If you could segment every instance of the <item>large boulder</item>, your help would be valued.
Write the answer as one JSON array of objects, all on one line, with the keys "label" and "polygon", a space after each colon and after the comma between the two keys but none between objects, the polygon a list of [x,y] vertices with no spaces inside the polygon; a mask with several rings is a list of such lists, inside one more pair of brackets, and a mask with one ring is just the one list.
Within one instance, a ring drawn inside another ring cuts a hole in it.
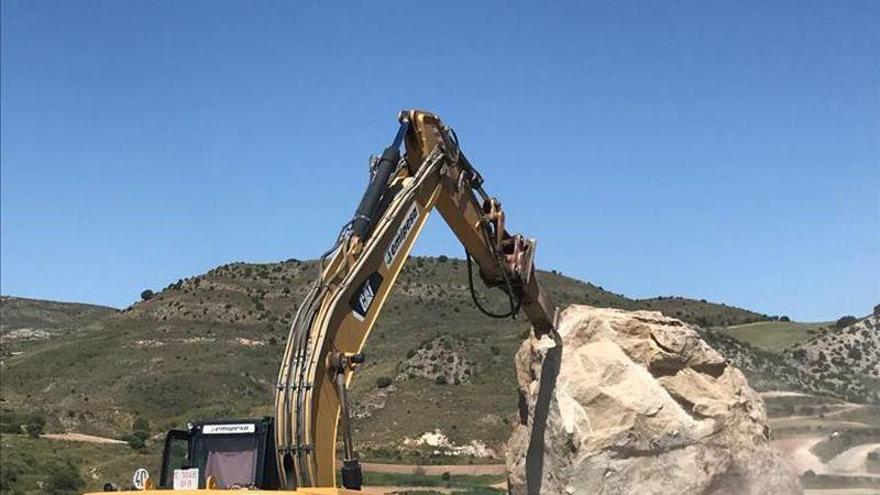
[{"label": "large boulder", "polygon": [[507,462],[511,494],[773,494],[782,495],[802,493],[797,477],[769,442],[769,430],[763,401],[748,385],[742,373],[700,339],[696,331],[682,322],[651,311],[627,311],[573,305],[561,312],[557,336],[526,340],[515,356],[520,393],[520,421],[508,442]]}]

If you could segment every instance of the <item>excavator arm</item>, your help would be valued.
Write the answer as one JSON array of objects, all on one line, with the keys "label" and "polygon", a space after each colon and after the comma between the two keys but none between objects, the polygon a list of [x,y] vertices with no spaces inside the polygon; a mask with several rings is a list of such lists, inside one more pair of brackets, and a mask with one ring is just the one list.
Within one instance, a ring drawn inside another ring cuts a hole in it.
[{"label": "excavator arm", "polygon": [[507,231],[501,204],[482,190],[483,179],[460,150],[455,133],[431,113],[411,109],[400,113],[400,127],[392,144],[372,164],[372,178],[353,218],[342,230],[333,248],[322,259],[320,275],[294,318],[278,377],[275,408],[278,466],[282,488],[335,487],[337,425],[341,428],[344,450],[342,477],[345,488],[360,488],[361,475],[349,432],[347,390],[355,366],[363,360],[362,348],[431,210],[436,208],[468,252],[469,267],[472,258],[485,285],[505,291],[510,299],[510,311],[502,316],[515,316],[520,310],[526,314],[538,336],[553,331],[556,309],[539,282],[534,266],[535,241]]}]

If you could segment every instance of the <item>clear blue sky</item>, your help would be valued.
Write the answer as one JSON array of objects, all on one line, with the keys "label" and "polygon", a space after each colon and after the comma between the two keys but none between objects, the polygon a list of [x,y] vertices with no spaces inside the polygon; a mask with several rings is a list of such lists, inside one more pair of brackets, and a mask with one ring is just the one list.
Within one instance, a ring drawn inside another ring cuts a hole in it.
[{"label": "clear blue sky", "polygon": [[[397,111],[409,107],[430,108],[455,127],[471,160],[485,174],[487,190],[503,199],[512,228],[540,238],[539,264],[634,297],[684,294],[805,320],[821,320],[868,313],[880,297],[880,2],[537,2],[351,2],[45,1],[3,0],[2,4],[2,279],[2,294],[126,306],[145,288],[159,288],[222,263],[316,257],[350,216],[365,185],[368,154],[380,152],[394,135]],[[421,240],[416,253],[461,256],[461,248],[436,215]]]}]

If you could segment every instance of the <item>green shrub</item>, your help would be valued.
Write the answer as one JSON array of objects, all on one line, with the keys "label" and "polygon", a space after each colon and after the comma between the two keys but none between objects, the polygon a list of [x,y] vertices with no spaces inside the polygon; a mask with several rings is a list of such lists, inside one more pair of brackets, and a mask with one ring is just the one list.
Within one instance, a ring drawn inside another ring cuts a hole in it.
[{"label": "green shrub", "polygon": [[11,434],[20,434],[24,433],[24,426],[27,422],[27,415],[13,411],[9,409],[3,408],[0,412],[0,432]]},{"label": "green shrub", "polygon": [[34,438],[38,438],[43,432],[44,427],[46,422],[44,417],[40,415],[35,414],[29,416],[25,425],[25,430],[30,437]]},{"label": "green shrub", "polygon": [[141,451],[145,449],[145,439],[133,434],[129,434],[122,438],[133,450]]},{"label": "green shrub", "polygon": [[379,388],[386,388],[392,385],[393,382],[391,378],[386,376],[383,376],[378,378],[376,382],[376,386]]},{"label": "green shrub", "polygon": [[0,463],[0,492],[5,493],[14,494],[23,493],[18,485],[19,485],[21,473],[18,466],[14,465],[10,462]]},{"label": "green shrub", "polygon": [[848,315],[840,318],[835,324],[836,329],[842,329],[853,324],[859,321],[853,316]]},{"label": "green shrub", "polygon": [[55,495],[70,495],[78,493],[85,483],[77,467],[70,463],[57,464],[50,474],[46,486],[48,493]]},{"label": "green shrub", "polygon": [[132,430],[134,435],[139,437],[145,440],[150,437],[150,428],[148,420],[142,417],[137,417],[133,423]]},{"label": "green shrub", "polygon": [[123,437],[123,440],[127,442],[130,447],[135,450],[142,450],[145,448],[147,439],[150,437],[150,428],[148,420],[140,416],[134,419],[131,433]]},{"label": "green shrub", "polygon": [[152,290],[149,289],[143,290],[140,295],[140,296],[143,301],[147,301],[153,298],[155,294]]},{"label": "green shrub", "polygon": [[21,425],[17,423],[10,423],[4,422],[0,424],[0,433],[11,434],[21,434],[22,432]]}]

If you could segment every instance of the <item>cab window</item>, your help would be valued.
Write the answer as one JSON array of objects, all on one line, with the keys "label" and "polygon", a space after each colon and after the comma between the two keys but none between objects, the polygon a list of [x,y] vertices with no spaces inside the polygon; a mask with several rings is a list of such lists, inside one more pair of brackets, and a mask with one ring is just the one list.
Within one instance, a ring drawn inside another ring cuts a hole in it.
[{"label": "cab window", "polygon": [[174,472],[176,470],[190,467],[188,457],[190,438],[189,432],[177,430],[171,430],[166,437],[160,482],[160,487],[172,488]]}]

